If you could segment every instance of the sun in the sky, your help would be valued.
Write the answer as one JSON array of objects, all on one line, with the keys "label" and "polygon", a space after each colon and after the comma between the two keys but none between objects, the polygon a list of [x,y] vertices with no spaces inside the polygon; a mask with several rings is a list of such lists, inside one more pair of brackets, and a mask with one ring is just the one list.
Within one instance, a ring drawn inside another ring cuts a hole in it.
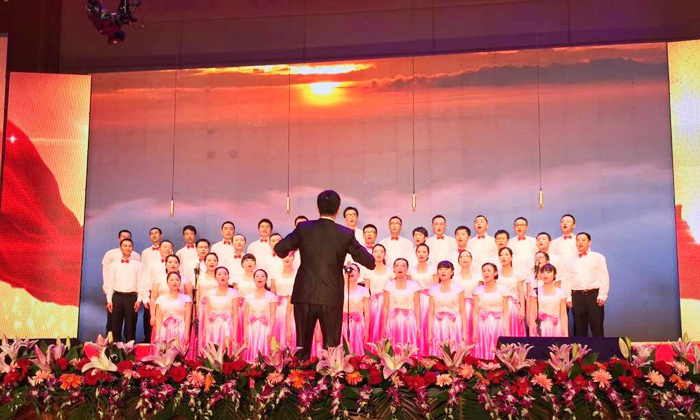
[{"label": "sun in the sky", "polygon": [[335,103],[343,102],[345,94],[342,88],[342,82],[314,82],[302,86],[305,100],[314,105],[319,105],[319,106],[336,104]]}]

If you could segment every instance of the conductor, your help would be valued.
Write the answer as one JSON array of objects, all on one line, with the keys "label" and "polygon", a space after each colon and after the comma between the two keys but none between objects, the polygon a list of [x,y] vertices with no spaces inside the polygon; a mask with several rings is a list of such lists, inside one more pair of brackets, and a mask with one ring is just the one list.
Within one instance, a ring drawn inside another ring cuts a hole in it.
[{"label": "conductor", "polygon": [[354,261],[372,270],[375,266],[374,259],[356,239],[353,231],[334,222],[339,212],[341,199],[337,192],[329,189],[320,193],[317,198],[317,206],[320,215],[319,219],[300,223],[291,233],[275,245],[274,249],[279,258],[284,258],[292,250],[300,250],[301,264],[297,273],[291,298],[296,324],[297,342],[302,348],[300,358],[309,358],[316,321],[320,321],[324,348],[340,345],[341,336],[344,292],[343,266],[346,254],[350,254]]}]

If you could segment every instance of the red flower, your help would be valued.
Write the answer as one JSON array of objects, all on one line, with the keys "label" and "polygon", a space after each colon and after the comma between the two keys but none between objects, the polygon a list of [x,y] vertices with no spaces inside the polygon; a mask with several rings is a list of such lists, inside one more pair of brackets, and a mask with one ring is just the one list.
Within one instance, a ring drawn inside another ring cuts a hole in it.
[{"label": "red flower", "polygon": [[155,371],[154,369],[149,366],[144,365],[140,365],[137,371],[139,375],[142,379],[146,379],[152,377]]},{"label": "red flower", "polygon": [[530,389],[528,378],[524,377],[521,377],[514,383],[513,388],[515,393],[521,398],[527,394],[529,393]]},{"label": "red flower", "polygon": [[424,388],[426,385],[425,379],[423,377],[416,375],[415,376],[411,375],[405,375],[404,379],[409,390],[418,390]]},{"label": "red flower", "polygon": [[130,361],[122,361],[118,363],[117,364],[117,368],[118,372],[122,373],[127,370],[132,370],[134,365],[134,363]]},{"label": "red flower", "polygon": [[568,379],[568,373],[564,371],[560,371],[556,373],[555,372],[554,379],[555,379],[557,383],[565,383]]},{"label": "red flower", "polygon": [[90,362],[90,360],[86,358],[83,358],[77,363],[76,368],[78,371],[82,371],[83,366]]},{"label": "red flower", "polygon": [[350,358],[349,362],[353,367],[355,371],[359,370],[359,366],[361,362],[361,357],[355,356]]},{"label": "red flower", "polygon": [[672,373],[672,368],[670,364],[663,360],[656,360],[654,364],[654,368],[658,371],[665,376],[670,376]]},{"label": "red flower", "polygon": [[373,386],[377,386],[377,385],[381,384],[383,377],[382,379],[382,374],[377,369],[373,369],[369,371],[369,384]]},{"label": "red flower", "polygon": [[580,361],[578,362],[581,369],[584,373],[589,375],[596,370],[596,366],[595,365],[585,364],[584,365],[582,361]]},{"label": "red flower", "polygon": [[224,362],[222,366],[222,373],[227,376],[233,374],[234,370],[233,362]]},{"label": "red flower", "polygon": [[448,371],[447,366],[440,362],[436,362],[434,366],[432,367],[436,370],[441,373],[445,373]]},{"label": "red flower", "polygon": [[573,380],[574,384],[580,388],[584,387],[588,385],[588,381],[582,376],[584,375],[577,375]]},{"label": "red flower", "polygon": [[474,366],[478,361],[479,360],[470,355],[468,355],[463,358],[463,364],[468,364]]},{"label": "red flower", "polygon": [[239,372],[240,372],[246,369],[248,365],[246,361],[240,360],[235,360],[232,362],[232,367],[234,371]]},{"label": "red flower", "polygon": [[204,365],[203,364],[199,359],[195,360],[187,360],[186,359],[185,364],[190,370],[194,370]]},{"label": "red flower", "polygon": [[630,372],[633,377],[637,379],[641,378],[644,376],[642,371],[639,369],[635,367],[631,367],[631,368]]},{"label": "red flower", "polygon": [[68,368],[69,362],[65,357],[57,358],[55,362],[61,371],[65,371]]},{"label": "red flower", "polygon": [[437,380],[437,376],[436,373],[432,372],[428,372],[424,374],[423,379],[427,387],[435,384]]},{"label": "red flower", "polygon": [[187,376],[187,370],[184,366],[180,365],[178,366],[172,366],[168,371],[168,376],[174,381],[178,383],[180,383],[184,381],[184,380]]},{"label": "red flower", "polygon": [[22,381],[24,378],[24,376],[21,370],[13,369],[13,370],[6,374],[3,380],[3,384],[7,385],[13,383]]},{"label": "red flower", "polygon": [[263,373],[260,369],[256,368],[252,368],[254,369],[251,369],[247,372],[244,374],[248,377],[252,379],[261,377],[263,374]]},{"label": "red flower", "polygon": [[96,373],[94,369],[90,369],[85,373],[84,378],[84,383],[89,386],[95,386],[97,385],[99,381],[99,377]]},{"label": "red flower", "polygon": [[635,388],[635,382],[634,378],[625,375],[621,375],[618,379],[619,382],[622,387],[623,388],[629,391],[633,391]]},{"label": "red flower", "polygon": [[534,376],[538,374],[542,373],[546,370],[547,364],[547,363],[541,360],[538,360],[534,365],[529,368],[529,372],[530,376]]},{"label": "red flower", "polygon": [[486,373],[486,379],[490,382],[494,384],[499,384],[503,380],[505,375],[505,371],[498,369],[500,370],[490,371]]},{"label": "red flower", "polygon": [[151,379],[153,384],[155,385],[159,385],[165,382],[166,378],[159,370],[153,370],[151,374]]}]

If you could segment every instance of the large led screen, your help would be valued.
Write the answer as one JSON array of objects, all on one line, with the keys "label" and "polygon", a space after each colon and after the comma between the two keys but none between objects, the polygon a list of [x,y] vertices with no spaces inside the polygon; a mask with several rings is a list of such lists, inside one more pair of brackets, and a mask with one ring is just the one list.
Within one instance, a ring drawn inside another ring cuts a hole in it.
[{"label": "large led screen", "polygon": [[77,331],[80,291],[90,99],[90,76],[18,73],[12,73],[10,81],[0,217],[0,235],[3,245],[0,249],[0,322],[0,331],[8,337],[76,337]]}]

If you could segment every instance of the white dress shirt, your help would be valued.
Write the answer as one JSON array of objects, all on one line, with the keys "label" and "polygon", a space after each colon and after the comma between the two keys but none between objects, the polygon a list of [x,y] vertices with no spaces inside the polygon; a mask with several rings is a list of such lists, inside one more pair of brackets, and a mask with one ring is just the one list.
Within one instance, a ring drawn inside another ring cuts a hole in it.
[{"label": "white dress shirt", "polygon": [[[233,260],[234,252],[234,248],[231,242],[227,241],[226,240],[227,244],[222,240],[212,245],[211,252],[216,254],[218,258],[219,262],[219,266],[223,266],[227,268],[230,273],[235,265]],[[240,265],[240,260],[238,260],[238,265]]]},{"label": "white dress shirt", "polygon": [[199,266],[201,276],[207,271],[206,265],[204,261],[199,261],[199,257],[194,258],[196,259],[191,259],[186,261],[185,263],[181,265],[181,273],[185,276],[189,278],[194,284],[197,280],[194,271],[198,264]]},{"label": "white dress shirt", "polygon": [[606,260],[602,254],[595,252],[589,250],[586,254],[577,254],[567,260],[565,277],[562,281],[562,287],[567,293],[567,295],[570,299],[570,291],[580,290],[599,289],[598,298],[604,301],[607,301],[609,290],[609,275]]},{"label": "white dress shirt", "polygon": [[140,261],[144,267],[148,267],[151,263],[160,259],[161,258],[160,254],[159,247],[150,246],[142,251]]},{"label": "white dress shirt", "polygon": [[572,257],[578,254],[576,243],[576,234],[572,233],[571,235],[561,236],[553,240],[550,244],[549,248],[550,254],[556,254],[560,259],[564,261],[568,261]]},{"label": "white dress shirt", "polygon": [[267,272],[268,276],[268,285],[270,284],[270,280],[279,278],[281,274],[284,267],[284,264],[281,258],[277,257],[275,253],[268,255],[264,256],[261,260],[258,260],[256,269],[261,268]]},{"label": "white dress shirt", "polygon": [[354,229],[355,237],[357,240],[361,245],[365,245],[365,242],[363,234],[363,229],[357,227]]},{"label": "white dress shirt", "polygon": [[165,260],[161,258],[157,259],[159,260],[152,261],[150,265],[143,267],[144,274],[143,275],[143,280],[146,284],[145,285],[148,289],[150,291],[154,283],[164,274],[166,269]]},{"label": "white dress shirt", "polygon": [[184,266],[189,260],[194,264],[198,260],[198,256],[196,248],[194,244],[190,245],[186,245],[177,251],[176,254],[180,260],[181,266]]},{"label": "white dress shirt", "polygon": [[269,243],[269,239],[270,238],[266,239],[261,238],[249,244],[247,248],[247,253],[253,254],[258,262],[273,254],[273,251]]},{"label": "white dress shirt", "polygon": [[138,300],[144,302],[148,300],[148,295],[145,294],[147,289],[142,279],[142,266],[140,262],[131,258],[124,260],[121,258],[110,265],[106,288],[106,298],[108,303],[113,303],[112,301],[114,292],[129,293],[135,292],[138,293]]},{"label": "white dress shirt", "polygon": [[436,264],[444,260],[448,260],[451,254],[457,250],[457,243],[454,237],[445,235],[441,237],[435,236],[428,237],[425,243],[430,247],[430,260]]},{"label": "white dress shirt", "polygon": [[[122,254],[121,249],[117,247],[106,252],[103,258],[102,263],[103,287],[103,292],[106,293],[106,284],[108,279],[110,275],[110,267],[112,263],[122,258]],[[140,261],[141,259],[140,255],[134,251],[131,255],[131,259],[136,261]]]},{"label": "white dress shirt", "polygon": [[404,258],[408,260],[413,254],[413,242],[401,236],[395,237],[389,236],[389,237],[382,239],[379,243],[385,247],[386,251],[386,260],[387,266],[392,267],[395,260],[399,258]]},{"label": "white dress shirt", "polygon": [[479,270],[479,272],[484,263],[490,262],[500,266],[500,262],[498,256],[498,249],[495,243],[495,238],[485,233],[483,236],[477,235],[471,238],[470,239],[467,244],[469,250],[477,253],[473,257]]},{"label": "white dress shirt", "polygon": [[535,238],[528,236],[521,238],[516,236],[509,239],[507,246],[513,251],[513,268],[519,272],[534,268],[534,256],[538,249]]}]

